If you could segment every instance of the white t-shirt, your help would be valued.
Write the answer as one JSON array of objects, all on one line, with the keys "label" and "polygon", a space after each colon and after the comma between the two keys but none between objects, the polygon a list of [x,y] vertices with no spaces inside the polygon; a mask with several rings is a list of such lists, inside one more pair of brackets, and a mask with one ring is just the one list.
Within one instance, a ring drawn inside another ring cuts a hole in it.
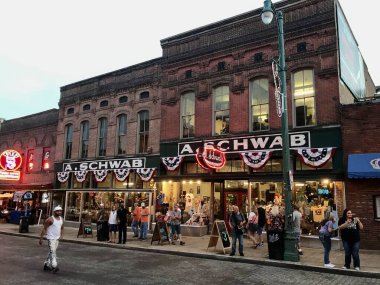
[{"label": "white t-shirt", "polygon": [[111,224],[117,224],[117,211],[115,210],[116,211],[111,211],[109,217],[108,223]]},{"label": "white t-shirt", "polygon": [[251,223],[257,224],[258,222],[258,218],[256,214],[254,212],[250,212],[248,218],[248,222]]}]

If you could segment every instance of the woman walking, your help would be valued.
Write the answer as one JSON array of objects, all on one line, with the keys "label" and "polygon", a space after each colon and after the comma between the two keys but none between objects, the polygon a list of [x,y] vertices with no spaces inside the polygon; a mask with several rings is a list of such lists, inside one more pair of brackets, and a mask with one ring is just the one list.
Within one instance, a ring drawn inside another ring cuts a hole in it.
[{"label": "woman walking", "polygon": [[257,208],[254,206],[252,206],[252,209],[248,217],[248,223],[246,227],[248,231],[248,237],[252,240],[253,244],[253,248],[257,249],[257,248],[260,244],[257,240],[256,236],[258,229],[258,217]]}]

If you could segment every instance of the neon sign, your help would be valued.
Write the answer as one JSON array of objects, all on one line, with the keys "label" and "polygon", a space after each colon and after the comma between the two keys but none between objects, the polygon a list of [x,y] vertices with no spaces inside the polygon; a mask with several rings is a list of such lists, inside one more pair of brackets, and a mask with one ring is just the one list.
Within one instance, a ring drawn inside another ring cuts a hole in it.
[{"label": "neon sign", "polygon": [[19,180],[20,178],[20,171],[16,171],[21,167],[22,162],[22,158],[20,154],[20,153],[15,150],[4,150],[0,155],[0,166],[2,170],[0,170],[0,179],[5,180]]},{"label": "neon sign", "polygon": [[203,168],[207,170],[214,169],[218,169],[222,168],[225,164],[226,162],[225,153],[222,151],[214,147],[215,146],[205,145],[207,146],[197,148],[196,153],[196,159],[199,165]]}]

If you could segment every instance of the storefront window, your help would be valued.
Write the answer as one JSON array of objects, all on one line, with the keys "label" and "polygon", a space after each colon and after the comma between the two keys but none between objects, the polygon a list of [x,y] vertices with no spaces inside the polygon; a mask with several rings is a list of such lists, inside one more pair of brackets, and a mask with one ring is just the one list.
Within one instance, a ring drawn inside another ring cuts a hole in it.
[{"label": "storefront window", "polygon": [[74,221],[79,222],[80,212],[81,192],[68,192],[67,195],[67,207],[66,209],[65,220],[70,221]]},{"label": "storefront window", "polygon": [[81,182],[78,182],[74,177],[73,184],[73,188],[76,189],[90,188],[90,181],[91,173],[87,173],[85,181]]},{"label": "storefront window", "polygon": [[199,166],[197,163],[193,162],[187,162],[185,163],[184,164],[184,174],[191,174],[206,173],[207,171]]}]

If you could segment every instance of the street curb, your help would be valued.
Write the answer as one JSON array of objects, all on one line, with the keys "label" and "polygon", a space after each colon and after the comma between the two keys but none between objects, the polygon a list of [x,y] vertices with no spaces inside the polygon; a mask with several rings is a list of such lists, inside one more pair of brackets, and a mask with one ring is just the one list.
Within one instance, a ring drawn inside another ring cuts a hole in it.
[{"label": "street curb", "polygon": [[[234,257],[222,255],[218,255],[214,253],[205,254],[205,253],[186,252],[166,250],[165,249],[147,248],[137,246],[121,245],[106,243],[101,243],[89,241],[66,239],[62,239],[62,242],[102,247],[114,248],[127,250],[131,250],[169,255],[173,255],[196,258],[210,259],[222,261],[268,266],[279,267],[279,268],[299,270],[324,273],[357,277],[380,279],[380,273],[375,272],[361,271],[347,270],[336,268],[331,269],[322,267],[303,264],[299,262],[280,261],[272,260],[257,260],[249,258],[236,256]],[[39,237],[26,234],[0,231],[0,234],[38,239]]]}]

